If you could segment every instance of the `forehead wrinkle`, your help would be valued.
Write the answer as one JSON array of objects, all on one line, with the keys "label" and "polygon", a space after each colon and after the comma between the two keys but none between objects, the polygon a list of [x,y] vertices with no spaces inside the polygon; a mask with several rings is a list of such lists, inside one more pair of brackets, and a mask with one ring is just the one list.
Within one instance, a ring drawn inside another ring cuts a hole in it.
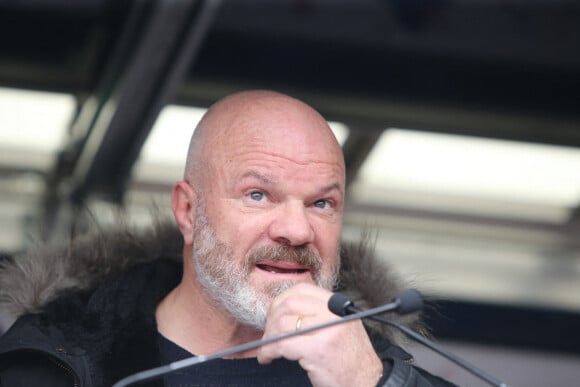
[{"label": "forehead wrinkle", "polygon": [[[267,161],[263,156],[267,156],[278,159],[303,167],[309,167],[315,164],[319,164],[338,167],[339,169],[343,169],[342,159],[338,158],[335,160],[331,160],[332,156],[325,159],[321,158],[316,158],[314,153],[306,155],[301,155],[296,152],[290,155],[285,154],[285,152],[282,152],[262,150],[263,146],[257,145],[255,150],[251,150],[237,153],[234,157],[239,157],[245,161],[259,161],[257,162]],[[283,164],[271,160],[269,161],[284,169]],[[267,147],[267,144],[263,145]]]},{"label": "forehead wrinkle", "polygon": [[240,177],[243,179],[250,178],[254,178],[260,181],[261,183],[266,184],[270,184],[274,183],[274,178],[269,174],[263,173],[255,170],[251,170],[246,172]]}]

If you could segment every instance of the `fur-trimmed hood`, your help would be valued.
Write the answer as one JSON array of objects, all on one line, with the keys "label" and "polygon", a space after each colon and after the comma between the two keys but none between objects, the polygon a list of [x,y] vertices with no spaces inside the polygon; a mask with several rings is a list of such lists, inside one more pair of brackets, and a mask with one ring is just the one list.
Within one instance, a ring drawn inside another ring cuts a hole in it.
[{"label": "fur-trimmed hood", "polygon": [[[137,264],[168,257],[181,262],[183,241],[180,232],[174,225],[167,222],[145,229],[132,229],[128,227],[120,226],[100,230],[85,235],[72,238],[66,243],[56,246],[41,245],[30,252],[0,263],[0,333],[8,328],[18,316],[29,313],[41,312],[44,306],[56,298],[66,290],[75,289],[91,289]],[[389,265],[375,256],[369,243],[369,238],[363,236],[358,244],[343,244],[341,255],[342,265],[338,290],[350,297],[360,309],[364,309],[381,305],[390,302],[395,295],[406,286],[403,281],[394,274]],[[393,343],[401,344],[405,341],[402,334],[384,326],[374,326]],[[405,316],[389,316],[400,322],[410,325],[416,329],[422,330],[417,314]]]}]

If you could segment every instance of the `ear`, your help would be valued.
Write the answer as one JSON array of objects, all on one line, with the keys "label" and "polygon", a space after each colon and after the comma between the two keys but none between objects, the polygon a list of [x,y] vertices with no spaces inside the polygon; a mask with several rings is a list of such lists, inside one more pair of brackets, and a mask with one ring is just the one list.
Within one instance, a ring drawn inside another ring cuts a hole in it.
[{"label": "ear", "polygon": [[172,193],[172,206],[174,217],[184,239],[184,245],[193,245],[193,239],[194,211],[197,200],[197,195],[191,186],[186,181],[180,181],[174,185]]}]

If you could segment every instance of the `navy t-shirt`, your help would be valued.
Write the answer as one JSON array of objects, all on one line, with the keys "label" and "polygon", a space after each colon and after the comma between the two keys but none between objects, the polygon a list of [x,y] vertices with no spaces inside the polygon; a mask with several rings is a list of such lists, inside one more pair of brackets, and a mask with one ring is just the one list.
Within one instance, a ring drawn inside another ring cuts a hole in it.
[{"label": "navy t-shirt", "polygon": [[[260,365],[256,358],[246,358],[242,359],[218,359],[188,367],[184,369],[172,372],[164,377],[165,387],[192,387],[209,386],[246,387],[269,386],[311,386],[307,374],[296,361],[291,361],[284,359],[278,359],[267,365]],[[166,364],[190,357],[194,355],[163,336],[159,333],[159,341],[162,364]]]}]

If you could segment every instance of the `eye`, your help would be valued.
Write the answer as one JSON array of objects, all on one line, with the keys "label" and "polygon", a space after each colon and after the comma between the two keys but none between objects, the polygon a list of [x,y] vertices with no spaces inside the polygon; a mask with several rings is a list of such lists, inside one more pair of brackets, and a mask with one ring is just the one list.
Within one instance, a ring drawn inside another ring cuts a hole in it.
[{"label": "eye", "polygon": [[264,193],[259,191],[252,191],[249,195],[251,199],[255,201],[259,201],[263,200],[264,196]]},{"label": "eye", "polygon": [[320,199],[322,200],[316,200],[318,201],[314,202],[314,206],[318,208],[323,209],[327,208],[329,206],[329,202],[326,200]]}]

